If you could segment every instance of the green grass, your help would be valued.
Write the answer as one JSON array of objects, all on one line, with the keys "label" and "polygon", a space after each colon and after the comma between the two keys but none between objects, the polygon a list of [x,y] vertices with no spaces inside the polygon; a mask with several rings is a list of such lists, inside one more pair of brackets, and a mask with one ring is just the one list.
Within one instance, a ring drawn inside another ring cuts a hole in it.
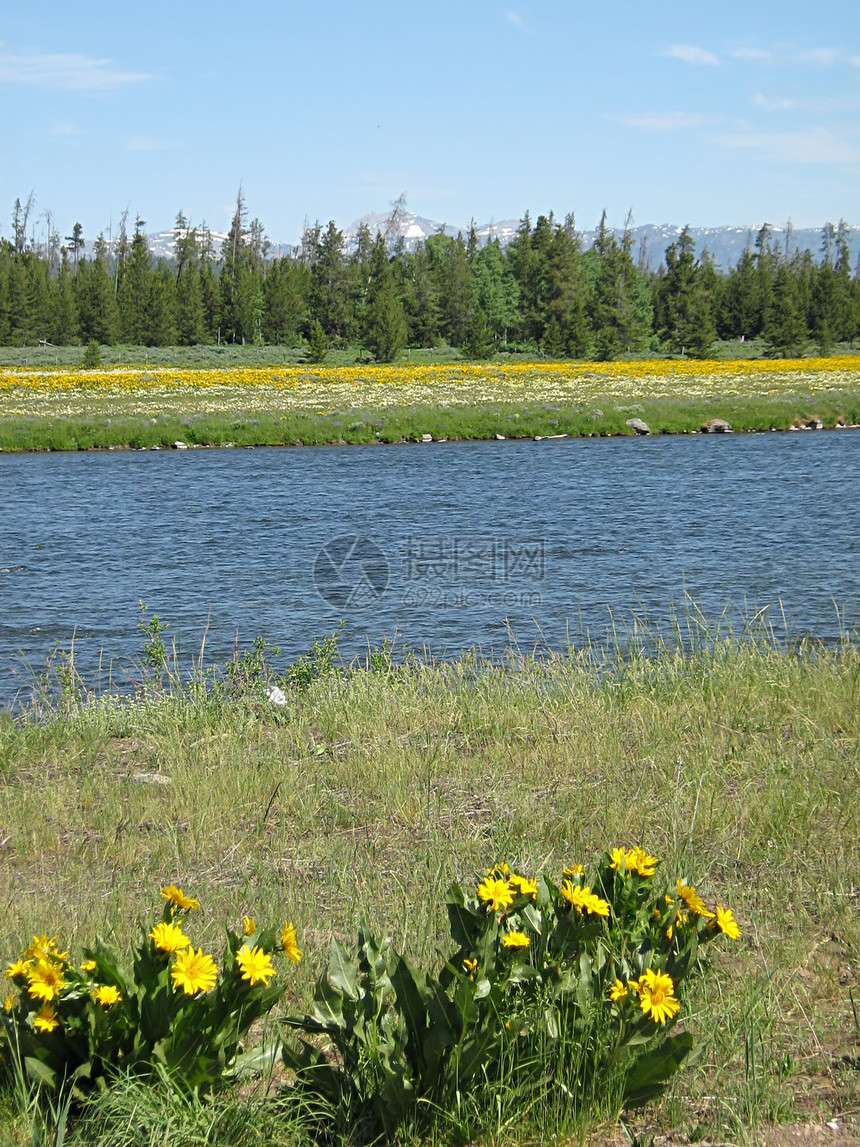
[{"label": "green grass", "polygon": [[[131,704],[114,697],[0,717],[0,878],[7,893],[0,902],[1,958],[9,961],[34,932],[56,932],[74,953],[98,931],[128,949],[162,882],[175,881],[201,899],[195,941],[220,951],[222,925],[247,913],[296,921],[306,960],[291,973],[290,1010],[306,1007],[332,932],[350,939],[361,917],[423,965],[432,965],[445,932],[442,894],[448,883],[504,858],[528,873],[590,858],[611,845],[639,842],[697,882],[704,894],[732,905],[743,929],[742,942],[713,956],[715,974],[701,983],[685,1021],[704,1047],[699,1066],[684,1073],[668,1099],[633,1123],[637,1135],[672,1129],[693,1139],[752,1140],[758,1128],[773,1121],[854,1117],[858,1111],[858,876],[860,861],[860,652],[853,642],[783,651],[765,634],[721,638],[695,627],[683,653],[674,642],[633,640],[623,657],[592,647],[568,655],[489,665],[476,656],[440,663],[326,674],[290,696],[282,711],[250,695],[232,700],[177,692]],[[260,1095],[265,1083],[207,1106],[182,1108],[128,1085],[74,1128],[69,1143],[275,1143],[301,1139],[301,1131]],[[28,1142],[34,1116],[14,1108],[15,1092],[0,1094],[1,1144]],[[540,1139],[540,1112],[499,1137],[519,1141]]]},{"label": "green grass", "polygon": [[[101,366],[123,365],[216,368],[235,366],[251,367],[299,363],[306,361],[308,347],[258,346],[225,343],[221,345],[203,344],[192,346],[153,347],[124,344],[100,346]],[[81,346],[21,347],[2,346],[0,350],[0,367],[14,366],[45,367],[81,367],[85,348]],[[434,348],[413,348],[403,353],[399,361],[421,363],[442,363],[462,360],[462,354],[454,348],[441,346]],[[325,359],[327,365],[347,365],[373,361],[372,357],[360,347],[328,350]]]},{"label": "green grass", "polygon": [[[194,367],[259,366],[304,362],[307,354],[307,344],[293,347],[244,345],[226,343],[221,345],[203,344],[192,346],[151,347],[126,344],[102,345],[100,351],[102,366],[124,365]],[[85,348],[81,345],[0,347],[0,366],[61,367],[81,366]],[[742,341],[736,340],[717,340],[711,347],[710,357],[717,359],[754,359],[764,356],[766,348],[761,338]],[[440,363],[464,360],[463,354],[453,346],[441,345],[433,348],[411,348],[402,352],[397,362]],[[360,346],[328,350],[325,360],[327,365],[343,365],[373,361],[371,355]],[[536,346],[512,344],[500,349],[494,360],[500,362],[519,357],[539,360],[543,358]],[[625,359],[679,358],[657,351],[647,351],[619,357]],[[850,344],[838,344],[830,354],[856,354],[856,348]]]},{"label": "green grass", "polygon": [[713,399],[654,399],[618,404],[615,399],[599,400],[591,405],[495,402],[483,407],[401,407],[316,414],[312,412],[225,411],[210,413],[148,417],[127,415],[59,418],[9,417],[0,420],[0,449],[7,452],[172,447],[177,440],[192,446],[262,446],[389,443],[421,440],[428,433],[436,440],[492,440],[499,436],[516,439],[565,435],[573,437],[634,435],[625,422],[634,417],[645,420],[653,434],[697,434],[708,418],[725,418],[736,431],[789,430],[801,421],[815,417],[828,427],[860,424],[860,393],[842,391],[832,394],[729,397],[715,395]]}]

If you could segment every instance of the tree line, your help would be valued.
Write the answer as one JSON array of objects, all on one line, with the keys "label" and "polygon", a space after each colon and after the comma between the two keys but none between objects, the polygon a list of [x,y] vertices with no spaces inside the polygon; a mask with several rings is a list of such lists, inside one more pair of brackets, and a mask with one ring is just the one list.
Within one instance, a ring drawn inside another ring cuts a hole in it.
[{"label": "tree line", "polygon": [[823,227],[820,257],[791,247],[790,229],[779,242],[768,224],[761,228],[729,271],[717,269],[705,250],[698,257],[688,228],[668,247],[659,270],[649,270],[643,249],[634,256],[630,226],[618,237],[602,216],[593,246],[585,250],[572,217],[526,216],[506,248],[496,240],[481,245],[473,224],[464,235],[434,234],[409,251],[398,231],[399,200],[385,229],[374,234],[362,224],[350,252],[336,224],[306,226],[300,244],[286,256],[273,257],[260,220],[249,221],[241,191],[228,234],[217,251],[208,228],[192,226],[181,212],[175,217],[173,257],[153,259],[140,217],[129,230],[124,216],[115,241],[99,235],[88,258],[80,223],[62,243],[56,233],[41,247],[26,239],[27,208],[15,201],[12,239],[0,239],[0,345],[116,343],[155,346],[239,343],[305,346],[307,357],[320,361],[330,347],[362,347],[379,361],[393,361],[405,347],[454,346],[476,359],[504,350],[532,350],[552,358],[611,358],[648,350],[705,357],[716,340],[763,339],[767,354],[800,355],[812,344],[825,354],[837,343],[853,343],[860,333],[860,262],[852,274],[846,223]]}]

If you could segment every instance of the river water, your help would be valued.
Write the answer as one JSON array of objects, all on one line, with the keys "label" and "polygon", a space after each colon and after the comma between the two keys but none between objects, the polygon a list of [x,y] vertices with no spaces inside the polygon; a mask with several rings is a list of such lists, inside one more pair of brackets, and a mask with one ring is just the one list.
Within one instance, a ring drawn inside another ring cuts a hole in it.
[{"label": "river water", "polygon": [[106,683],[108,665],[118,685],[135,679],[142,649],[139,601],[166,623],[187,664],[206,636],[206,660],[228,657],[236,640],[246,649],[258,633],[282,649],[281,668],[345,619],[340,645],[348,656],[390,637],[410,648],[449,657],[468,647],[499,651],[510,645],[563,648],[586,632],[602,638],[612,617],[622,626],[638,615],[660,623],[689,596],[709,619],[717,618],[727,605],[734,619],[765,607],[778,632],[836,637],[842,624],[858,625],[860,595],[860,431],[744,435],[415,444],[398,446],[130,452],[0,456],[0,706],[6,706],[44,667],[53,650],[74,644],[77,669],[88,683]]}]

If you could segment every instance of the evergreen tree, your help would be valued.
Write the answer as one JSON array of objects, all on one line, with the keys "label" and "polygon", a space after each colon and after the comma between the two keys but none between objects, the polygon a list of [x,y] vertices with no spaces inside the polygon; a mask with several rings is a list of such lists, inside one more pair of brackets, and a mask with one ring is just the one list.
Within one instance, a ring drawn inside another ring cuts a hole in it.
[{"label": "evergreen tree", "polygon": [[121,330],[120,315],[111,275],[106,264],[106,258],[102,255],[91,261],[86,259],[81,260],[74,281],[78,334],[84,344],[92,340],[104,345],[112,345],[119,339]]},{"label": "evergreen tree", "polygon": [[748,245],[725,282],[718,322],[718,334],[723,338],[746,340],[754,337],[760,332],[761,308],[759,297],[759,282],[756,272],[756,265],[751,251]]},{"label": "evergreen tree", "polygon": [[644,349],[651,333],[653,313],[647,285],[632,260],[630,232],[625,230],[624,242],[620,243],[606,224],[606,213],[604,210],[599,226],[594,246],[587,254],[586,271],[591,283],[588,311],[591,322],[596,355],[601,360],[613,359],[622,353]]},{"label": "evergreen tree", "polygon": [[463,347],[468,339],[474,301],[471,267],[468,262],[466,245],[461,234],[454,238],[441,233],[428,237],[425,246],[434,280],[441,313],[441,333],[450,345]]},{"label": "evergreen tree", "polygon": [[808,336],[806,321],[798,302],[796,279],[787,265],[783,264],[779,268],[773,283],[766,313],[763,333],[768,354],[775,357],[799,356],[803,354]]},{"label": "evergreen tree", "polygon": [[689,228],[685,226],[677,243],[671,243],[666,252],[666,272],[661,285],[662,318],[664,325],[662,336],[667,346],[677,353],[700,357],[705,357],[716,336],[716,328],[706,287],[702,264],[694,258],[694,243]]},{"label": "evergreen tree", "polygon": [[73,227],[71,234],[65,237],[68,245],[68,250],[72,257],[75,269],[77,271],[79,255],[85,246],[85,241],[83,237],[83,229],[80,222],[76,222]]},{"label": "evergreen tree", "polygon": [[246,341],[243,326],[243,305],[242,292],[245,285],[248,260],[248,233],[245,220],[247,214],[242,189],[240,185],[230,229],[222,245],[222,263],[219,282],[219,323],[221,340],[234,343]]},{"label": "evergreen tree", "polygon": [[177,341],[176,316],[176,287],[175,280],[170,268],[164,260],[159,260],[150,281],[146,310],[146,324],[145,343],[150,346],[166,346],[175,345]]},{"label": "evergreen tree", "polygon": [[768,311],[775,278],[781,262],[779,250],[772,238],[772,230],[769,224],[765,222],[758,232],[755,240],[756,288],[756,301],[757,309],[755,335],[763,334],[766,315]]},{"label": "evergreen tree", "polygon": [[348,339],[351,326],[350,282],[345,259],[343,234],[332,220],[319,240],[311,270],[311,312],[314,318],[321,326],[330,345],[344,345]]},{"label": "evergreen tree", "polygon": [[151,255],[143,228],[146,222],[138,217],[135,223],[135,229],[128,258],[122,266],[117,295],[120,319],[122,340],[133,345],[146,345],[149,340],[149,305],[153,270]]},{"label": "evergreen tree", "polygon": [[195,345],[207,341],[207,327],[199,269],[199,254],[196,228],[191,227],[181,210],[177,215],[174,228],[175,315],[176,332],[179,345]]},{"label": "evergreen tree", "polygon": [[572,216],[568,216],[564,225],[556,228],[546,255],[545,293],[547,322],[544,333],[543,344],[545,353],[557,357],[582,357],[587,353],[590,337],[587,315],[587,289],[580,242],[575,230]]},{"label": "evergreen tree", "polygon": [[473,331],[470,327],[470,344],[473,349],[477,346],[474,335],[480,334],[482,326],[488,329],[491,343],[507,342],[508,331],[514,327],[518,319],[519,290],[510,265],[498,240],[492,240],[475,255],[472,264],[472,272],[476,302]]},{"label": "evergreen tree", "polygon": [[[63,260],[56,278],[52,313],[48,340],[55,345],[67,345],[75,343],[78,337],[78,323],[75,299],[75,285],[67,264]],[[115,308],[112,290],[109,296]]]},{"label": "evergreen tree", "polygon": [[300,332],[306,321],[310,288],[310,270],[301,263],[285,256],[272,262],[265,279],[264,290],[264,336],[267,343],[279,345],[296,345]]},{"label": "evergreen tree", "polygon": [[434,346],[440,334],[441,312],[437,284],[424,243],[420,243],[406,265],[408,272],[404,301],[409,325],[408,343],[420,347],[429,347]]},{"label": "evergreen tree", "polygon": [[393,362],[406,345],[407,323],[403,307],[396,294],[384,236],[380,232],[374,243],[370,259],[364,338],[366,344],[379,362]]}]

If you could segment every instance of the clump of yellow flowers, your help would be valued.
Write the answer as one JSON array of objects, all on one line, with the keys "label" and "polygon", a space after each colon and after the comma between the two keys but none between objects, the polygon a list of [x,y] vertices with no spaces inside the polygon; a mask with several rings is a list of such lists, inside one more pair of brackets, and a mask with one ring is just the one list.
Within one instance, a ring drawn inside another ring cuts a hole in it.
[{"label": "clump of yellow flowers", "polygon": [[643,1098],[657,1080],[662,1087],[692,1049],[692,1034],[670,1035],[671,1027],[682,1014],[684,978],[698,965],[701,947],[715,939],[739,940],[742,933],[731,909],[719,901],[710,906],[686,876],[664,883],[658,876],[660,859],[639,845],[610,847],[588,879],[583,863],[570,862],[559,880],[520,875],[506,862],[495,864],[475,880],[474,893],[454,884],[447,898],[453,936],[460,946],[447,964],[461,980],[474,985],[477,996],[493,1000],[496,1012],[504,1018],[504,1029],[529,1047],[532,1055],[554,1043],[561,1049],[587,1037],[597,1042],[587,1054],[625,1068],[624,1084],[632,1097]]},{"label": "clump of yellow flowers", "polygon": [[280,931],[259,929],[252,917],[245,917],[241,933],[229,929],[221,968],[212,954],[192,942],[189,918],[201,905],[174,883],[161,888],[162,918],[143,930],[131,972],[124,968],[113,951],[100,939],[84,951],[84,958],[76,965],[53,937],[38,935],[4,971],[9,986],[0,1018],[0,1044],[41,1086],[56,1087],[72,1079],[73,1089],[81,1093],[119,1068],[145,1075],[154,1071],[156,1063],[164,1064],[178,1084],[191,1088],[212,1087],[227,1072],[241,1067],[241,1039],[254,1021],[269,1012],[287,987],[272,958],[279,952],[296,964],[302,956],[293,922],[285,922]]}]

